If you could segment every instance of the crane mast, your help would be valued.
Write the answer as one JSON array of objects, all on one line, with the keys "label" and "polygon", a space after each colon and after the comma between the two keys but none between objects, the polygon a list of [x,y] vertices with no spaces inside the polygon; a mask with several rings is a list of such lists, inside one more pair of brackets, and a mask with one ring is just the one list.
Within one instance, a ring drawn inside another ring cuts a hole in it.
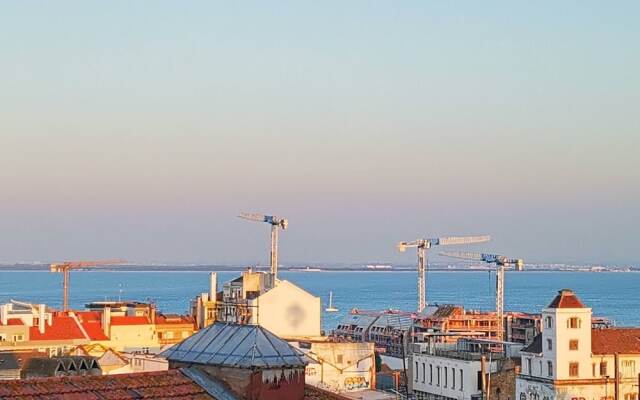
[{"label": "crane mast", "polygon": [[490,235],[481,235],[479,236],[445,237],[426,239],[419,239],[408,242],[399,242],[397,247],[400,252],[404,252],[408,248],[414,247],[417,249],[418,263],[418,278],[417,282],[418,304],[417,311],[421,312],[425,309],[427,304],[426,299],[426,292],[427,288],[426,281],[426,271],[427,265],[426,250],[437,245],[456,245],[478,243],[489,241]]},{"label": "crane mast", "polygon": [[278,238],[280,229],[285,230],[288,226],[288,220],[277,216],[265,215],[254,213],[240,213],[239,218],[256,222],[264,222],[271,225],[271,240],[270,263],[270,268],[274,284],[277,278],[278,260]]},{"label": "crane mast", "polygon": [[453,258],[468,260],[479,261],[487,263],[494,263],[496,267],[495,309],[498,321],[498,340],[502,340],[504,335],[504,308],[505,270],[505,266],[512,265],[519,271],[523,270],[524,262],[522,259],[511,259],[502,255],[482,253],[454,252],[441,252],[440,255]]},{"label": "crane mast", "polygon": [[109,265],[120,264],[126,262],[125,260],[116,259],[112,260],[86,261],[70,261],[59,263],[54,263],[50,264],[50,272],[58,272],[63,274],[63,311],[68,311],[69,299],[70,273],[72,269],[75,269],[103,265]]}]

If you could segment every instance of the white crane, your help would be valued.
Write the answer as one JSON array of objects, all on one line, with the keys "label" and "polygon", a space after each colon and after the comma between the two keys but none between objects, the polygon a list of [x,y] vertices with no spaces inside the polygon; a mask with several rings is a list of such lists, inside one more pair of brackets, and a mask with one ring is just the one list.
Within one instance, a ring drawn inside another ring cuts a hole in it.
[{"label": "white crane", "polygon": [[409,242],[399,242],[397,247],[400,252],[404,252],[406,248],[415,247],[417,248],[418,260],[418,312],[422,312],[426,306],[426,290],[425,267],[426,261],[425,250],[438,245],[457,245],[477,243],[486,242],[490,240],[490,235],[482,235],[480,236],[446,237],[427,239],[419,239]]},{"label": "white crane", "polygon": [[250,221],[265,222],[271,225],[271,252],[270,261],[271,273],[273,278],[274,285],[277,278],[278,258],[278,229],[286,230],[289,223],[287,219],[275,216],[265,215],[253,213],[242,213],[240,213],[239,217]]},{"label": "white crane", "polygon": [[513,265],[517,271],[523,271],[524,263],[523,259],[512,259],[502,255],[481,253],[459,252],[441,252],[440,255],[455,258],[467,260],[479,261],[487,263],[495,263],[497,268],[496,271],[496,290],[495,292],[496,312],[498,320],[498,340],[502,340],[504,333],[504,283],[505,279],[504,276],[505,266]]}]

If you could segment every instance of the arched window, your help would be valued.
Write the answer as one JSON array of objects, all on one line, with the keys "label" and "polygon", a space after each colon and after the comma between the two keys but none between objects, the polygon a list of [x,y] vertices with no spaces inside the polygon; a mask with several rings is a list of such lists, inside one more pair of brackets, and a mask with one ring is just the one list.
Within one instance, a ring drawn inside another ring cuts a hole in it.
[{"label": "arched window", "polygon": [[520,396],[520,400],[527,400],[526,395],[525,393],[521,393]]}]

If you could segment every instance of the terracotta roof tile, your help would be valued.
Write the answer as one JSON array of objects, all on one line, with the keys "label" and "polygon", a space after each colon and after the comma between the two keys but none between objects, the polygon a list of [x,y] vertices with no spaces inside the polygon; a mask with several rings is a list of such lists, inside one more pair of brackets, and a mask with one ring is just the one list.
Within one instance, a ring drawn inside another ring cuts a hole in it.
[{"label": "terracotta roof tile", "polygon": [[[12,319],[7,319],[7,326],[13,326],[20,325],[24,325],[24,324],[21,319],[17,318],[10,318]],[[0,326],[3,326],[2,322],[0,322]]]},{"label": "terracotta roof tile", "polygon": [[586,308],[586,307],[572,290],[568,289],[562,289],[549,305],[548,308]]},{"label": "terracotta roof tile", "polygon": [[85,337],[77,323],[73,318],[65,315],[53,315],[51,327],[48,323],[45,323],[45,330],[44,334],[39,332],[38,326],[29,327],[29,337],[31,341],[42,340],[54,340],[77,339],[85,339]]},{"label": "terracotta roof tile", "polygon": [[605,328],[601,329],[592,329],[592,354],[613,354],[617,353],[624,354],[640,354],[640,328]]},{"label": "terracotta roof tile", "polygon": [[111,325],[145,325],[150,324],[150,320],[145,316],[111,316]]},{"label": "terracotta roof tile", "polygon": [[24,400],[33,400],[41,398],[56,399],[90,399],[138,399],[142,398],[155,399],[173,399],[212,400],[206,391],[178,370],[168,370],[155,372],[131,374],[93,376],[80,376],[58,377],[25,380],[7,381],[0,386],[0,398],[7,400],[19,399]]},{"label": "terracotta roof tile", "polygon": [[110,340],[105,334],[101,323],[93,322],[83,322],[82,325],[83,328],[91,340]]}]

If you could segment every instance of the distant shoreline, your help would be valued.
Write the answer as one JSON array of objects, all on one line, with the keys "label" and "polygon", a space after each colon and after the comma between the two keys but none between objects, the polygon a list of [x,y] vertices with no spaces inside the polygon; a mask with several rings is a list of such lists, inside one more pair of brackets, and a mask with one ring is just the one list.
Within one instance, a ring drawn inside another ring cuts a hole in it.
[{"label": "distant shoreline", "polygon": [[[195,273],[218,272],[235,272],[239,273],[244,271],[248,268],[240,268],[228,267],[224,268],[204,267],[180,267],[172,266],[167,269],[162,267],[138,266],[128,266],[118,268],[110,267],[80,268],[75,271],[88,272],[150,272],[173,273],[185,273],[190,272]],[[297,268],[280,268],[279,271],[283,272],[301,274],[318,274],[336,272],[395,273],[415,273],[417,269],[405,268],[390,269],[342,268],[328,268],[317,271],[302,271]],[[556,272],[561,273],[565,272],[598,273],[639,273],[640,269],[611,269],[597,270],[548,268],[535,268],[533,269],[527,269],[520,272]],[[427,269],[429,273],[437,272],[440,273],[459,273],[490,272],[496,270],[493,268],[440,268],[436,267]],[[49,266],[0,266],[0,272],[49,272]],[[258,268],[253,270],[262,271],[268,271],[268,269]],[[507,270],[506,272],[514,273],[519,271]]]}]

